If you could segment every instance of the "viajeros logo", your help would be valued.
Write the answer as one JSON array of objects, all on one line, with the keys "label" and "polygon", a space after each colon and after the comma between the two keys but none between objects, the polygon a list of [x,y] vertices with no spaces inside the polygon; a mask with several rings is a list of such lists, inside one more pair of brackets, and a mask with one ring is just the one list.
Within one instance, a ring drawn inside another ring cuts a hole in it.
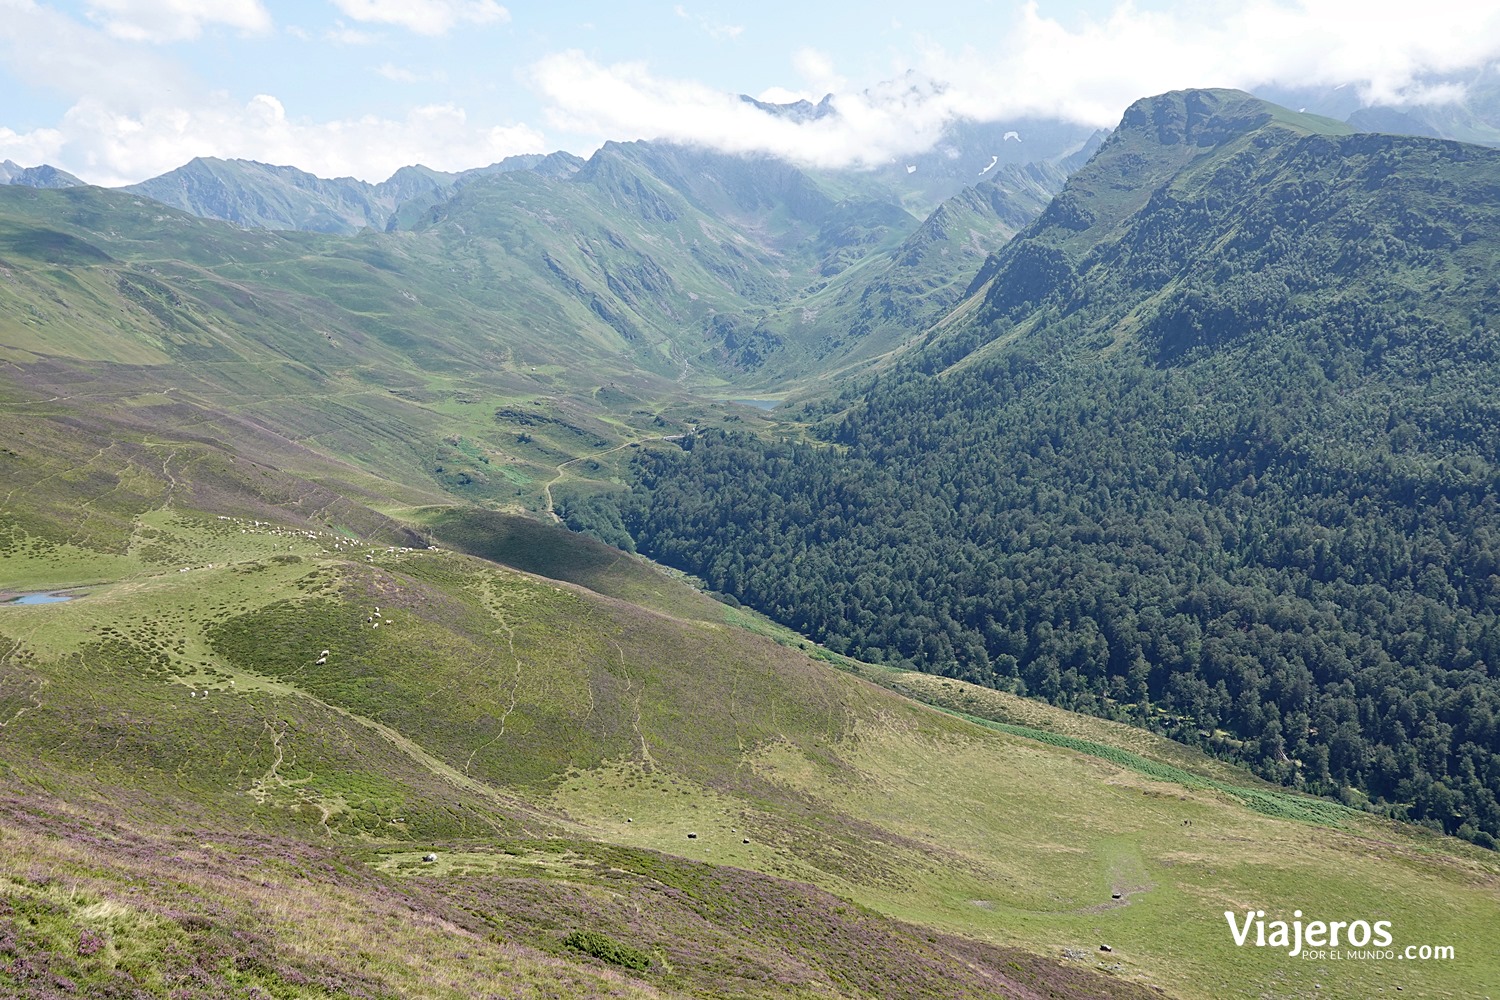
[{"label": "viajeros logo", "polygon": [[1415,945],[1394,946],[1391,920],[1303,920],[1303,911],[1293,910],[1292,920],[1277,919],[1267,920],[1264,910],[1248,910],[1241,914],[1228,910],[1223,912],[1236,947],[1249,946],[1285,950],[1288,957],[1321,960],[1450,960],[1454,958],[1453,946]]}]

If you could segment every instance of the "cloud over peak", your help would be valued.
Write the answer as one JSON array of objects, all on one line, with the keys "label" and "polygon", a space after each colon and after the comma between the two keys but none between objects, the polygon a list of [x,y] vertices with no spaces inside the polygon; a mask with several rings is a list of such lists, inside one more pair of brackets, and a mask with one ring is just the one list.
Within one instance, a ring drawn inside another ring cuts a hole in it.
[{"label": "cloud over peak", "polygon": [[1170,11],[1142,10],[1126,0],[1104,16],[1068,25],[1043,14],[1036,0],[1016,8],[1008,26],[990,33],[991,42],[954,51],[918,40],[908,71],[891,81],[855,89],[825,52],[805,46],[791,56],[803,87],[770,87],[761,98],[784,102],[831,92],[838,115],[801,123],[770,114],[695,81],[658,75],[643,61],[605,64],[577,50],[550,54],[531,67],[531,82],[547,104],[550,124],[565,130],[614,138],[660,138],[738,152],[762,151],[817,166],[871,165],[929,148],[954,120],[996,121],[1031,116],[1054,117],[1097,126],[1113,126],[1126,106],[1143,96],[1194,86],[1257,87],[1353,86],[1365,104],[1440,103],[1463,99],[1462,85],[1432,82],[1433,76],[1481,66],[1500,58],[1500,5],[1433,0],[1419,8],[1386,0],[1211,0]]}]

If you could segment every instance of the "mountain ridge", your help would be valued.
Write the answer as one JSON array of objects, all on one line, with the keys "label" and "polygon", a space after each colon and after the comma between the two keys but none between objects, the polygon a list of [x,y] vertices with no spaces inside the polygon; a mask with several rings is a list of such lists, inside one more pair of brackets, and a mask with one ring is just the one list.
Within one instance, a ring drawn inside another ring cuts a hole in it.
[{"label": "mountain ridge", "polygon": [[515,156],[487,166],[450,174],[417,164],[400,168],[384,181],[373,184],[350,177],[322,178],[292,166],[274,165],[251,160],[199,157],[170,172],[120,189],[208,218],[229,222],[244,228],[285,229],[350,235],[366,227],[384,231],[405,202],[434,202],[469,178],[514,170],[539,170],[551,175],[569,172],[583,161],[564,153]]},{"label": "mountain ridge", "polygon": [[83,185],[85,182],[69,173],[47,164],[30,167],[23,167],[7,158],[0,165],[0,183],[39,188],[59,188]]}]

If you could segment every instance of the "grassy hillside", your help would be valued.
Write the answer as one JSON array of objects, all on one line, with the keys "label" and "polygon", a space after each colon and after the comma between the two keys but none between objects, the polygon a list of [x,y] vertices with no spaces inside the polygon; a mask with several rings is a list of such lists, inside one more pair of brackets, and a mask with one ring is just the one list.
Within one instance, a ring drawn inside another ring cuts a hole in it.
[{"label": "grassy hillside", "polygon": [[[1395,971],[1376,963],[1317,964],[1232,946],[1221,910],[1294,901],[1305,912],[1388,917],[1405,942],[1454,945],[1458,958],[1399,970],[1408,989],[1458,993],[1492,975],[1483,929],[1500,904],[1494,857],[1349,811],[1255,809],[1245,803],[1263,784],[1063,714],[1002,731],[927,709],[807,655],[794,637],[764,637],[735,624],[746,619],[652,570],[550,528],[469,520],[428,518],[439,537],[488,538],[532,571],[524,575],[455,551],[403,548],[267,518],[196,514],[178,493],[131,517],[124,546],[7,553],[4,586],[14,592],[81,584],[70,603],[2,607],[5,837],[25,847],[0,876],[12,926],[0,978],[29,996],[52,974],[89,985],[134,978],[150,992],[194,981],[308,997],[335,981],[378,997],[416,990],[456,996],[497,975],[562,995],[1129,996],[1137,983],[1207,998],[1246,984],[1271,995],[1365,996]],[[624,950],[577,938],[627,963],[598,962],[565,943],[572,930],[597,932]],[[655,604],[657,611],[544,576],[550,572]],[[377,930],[391,913],[424,914],[393,936]],[[336,901],[313,917],[310,893]]]},{"label": "grassy hillside", "polygon": [[627,445],[732,417],[727,406],[697,402],[675,380],[640,369],[607,326],[563,317],[548,325],[545,306],[523,311],[502,296],[453,294],[452,261],[438,248],[410,235],[337,238],[298,233],[246,233],[92,187],[59,192],[7,187],[0,191],[0,304],[0,352],[11,364],[0,398],[8,418],[31,423],[33,450],[17,439],[13,467],[17,485],[54,475],[53,458],[66,456],[74,469],[95,450],[106,467],[132,442],[152,440],[158,466],[170,454],[221,447],[284,473],[310,477],[333,491],[397,506],[454,497],[546,514],[553,482],[591,476],[575,459],[609,454]]}]

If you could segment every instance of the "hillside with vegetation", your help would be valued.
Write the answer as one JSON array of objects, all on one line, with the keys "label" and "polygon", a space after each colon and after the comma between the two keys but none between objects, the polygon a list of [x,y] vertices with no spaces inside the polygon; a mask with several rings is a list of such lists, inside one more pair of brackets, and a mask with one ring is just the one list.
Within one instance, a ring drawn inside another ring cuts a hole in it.
[{"label": "hillside with vegetation", "polygon": [[985,264],[970,299],[892,369],[822,409],[811,442],[769,444],[753,435],[706,433],[638,459],[636,493],[623,518],[640,549],[848,654],[1025,692],[1070,708],[1137,722],[1246,765],[1280,783],[1383,810],[1492,847],[1500,830],[1500,691],[1492,672],[1500,657],[1494,398],[1500,398],[1495,281],[1500,154],[1451,142],[1362,134],[1229,92],[1185,92],[1141,102],[1038,220]]},{"label": "hillside with vegetation", "polygon": [[[956,681],[925,689],[919,679],[851,662],[705,597],[643,563],[555,527],[487,512],[430,509],[407,546],[322,528],[315,520],[214,513],[190,482],[208,468],[169,466],[170,480],[142,465],[127,482],[150,502],[113,552],[98,537],[10,542],[0,563],[7,591],[68,587],[68,603],[0,607],[0,713],[6,749],[0,769],[0,985],[11,995],[468,997],[503,987],[524,997],[1076,997],[1217,996],[1244,982],[1298,991],[1336,980],[1353,997],[1381,985],[1380,969],[1274,962],[1232,947],[1218,909],[1293,898],[1321,912],[1389,913],[1406,942],[1454,945],[1459,959],[1412,969],[1401,984],[1456,991],[1493,973],[1484,944],[1488,915],[1500,913],[1500,869],[1485,852],[1271,786],[1172,744],[1062,712],[1045,717]],[[527,571],[463,553],[486,544]]]},{"label": "hillside with vegetation", "polygon": [[[0,187],[0,995],[24,997],[328,997],[1089,998],[1471,994],[1500,975],[1489,938],[1500,913],[1500,855],[1309,791],[1327,790],[1267,766],[1229,713],[1200,741],[1187,697],[1212,663],[1279,711],[1288,769],[1307,774],[1296,717],[1277,702],[1293,657],[1342,650],[1348,672],[1383,669],[1422,768],[1454,733],[1422,726],[1448,702],[1428,659],[1420,639],[1446,606],[1433,595],[1399,648],[1345,637],[1328,585],[1215,553],[1238,516],[1285,551],[1287,530],[1248,499],[1232,517],[1204,505],[1222,425],[1205,418],[1173,462],[1130,465],[1199,400],[1198,365],[1216,365],[1221,403],[1238,391],[1241,337],[1169,350],[1168,294],[1097,334],[1106,267],[1081,268],[1053,168],[1000,169],[920,222],[903,204],[782,165],[625,143],[561,177],[529,169],[473,178],[380,233],[249,232],[117,192]],[[1220,95],[1159,101],[1154,140],[1123,128],[1070,188],[1108,232],[1134,233],[1167,196],[1089,181],[1133,155],[1157,185],[1214,180],[1221,154],[1288,132],[1271,157],[1323,136],[1321,123]],[[1281,917],[1289,900],[1311,915],[1389,919],[1398,945],[1452,947],[1442,962],[1334,962],[1235,947],[1222,913],[1256,906]],[[742,547],[697,580],[558,526],[564,519],[687,566],[692,545],[718,544],[722,502],[798,558]],[[1452,366],[1389,465],[1458,481],[1460,452],[1431,458],[1460,368]],[[1006,649],[948,626],[941,603],[993,567],[1011,561],[983,590]],[[874,638],[881,615],[924,640],[901,655],[795,617],[837,599]],[[880,377],[781,417],[731,400],[804,391],[868,363]],[[868,337],[819,353],[838,315],[885,295],[919,299],[900,323],[876,306]],[[1026,276],[1054,250],[1078,276],[1061,300]],[[822,333],[775,328],[826,280]],[[1129,625],[1156,643],[1135,648],[1124,690],[1113,680],[1115,639]],[[1032,682],[1028,607],[1062,686]],[[1054,333],[1005,296],[1032,296],[1079,325]],[[1358,614],[1386,613],[1377,585],[1335,581]],[[1485,634],[1464,632],[1451,678],[1477,676]],[[1069,623],[1128,606],[1102,642],[1087,645]],[[1270,452],[1255,489],[1290,496],[1285,460]],[[1454,221],[1458,251],[1430,251],[1443,268],[1487,246]],[[1192,630],[1207,602],[1236,601],[1242,618]],[[1131,727],[1018,696],[1023,684],[1061,704],[1145,722]],[[985,522],[982,545],[946,534],[958,517]],[[1065,604],[1048,575],[1062,572],[1091,605]],[[1301,365],[1290,317],[1270,345]],[[1456,178],[1427,192],[1437,208],[1465,197]],[[1427,357],[1388,333],[1391,365]],[[1080,487],[1091,455],[1108,498]],[[766,318],[764,338],[734,324],[734,315]],[[697,525],[664,519],[674,495]],[[1395,747],[1359,716],[1359,739]],[[1286,391],[1312,393],[1313,364]],[[1145,282],[1128,257],[1117,280]]]}]

